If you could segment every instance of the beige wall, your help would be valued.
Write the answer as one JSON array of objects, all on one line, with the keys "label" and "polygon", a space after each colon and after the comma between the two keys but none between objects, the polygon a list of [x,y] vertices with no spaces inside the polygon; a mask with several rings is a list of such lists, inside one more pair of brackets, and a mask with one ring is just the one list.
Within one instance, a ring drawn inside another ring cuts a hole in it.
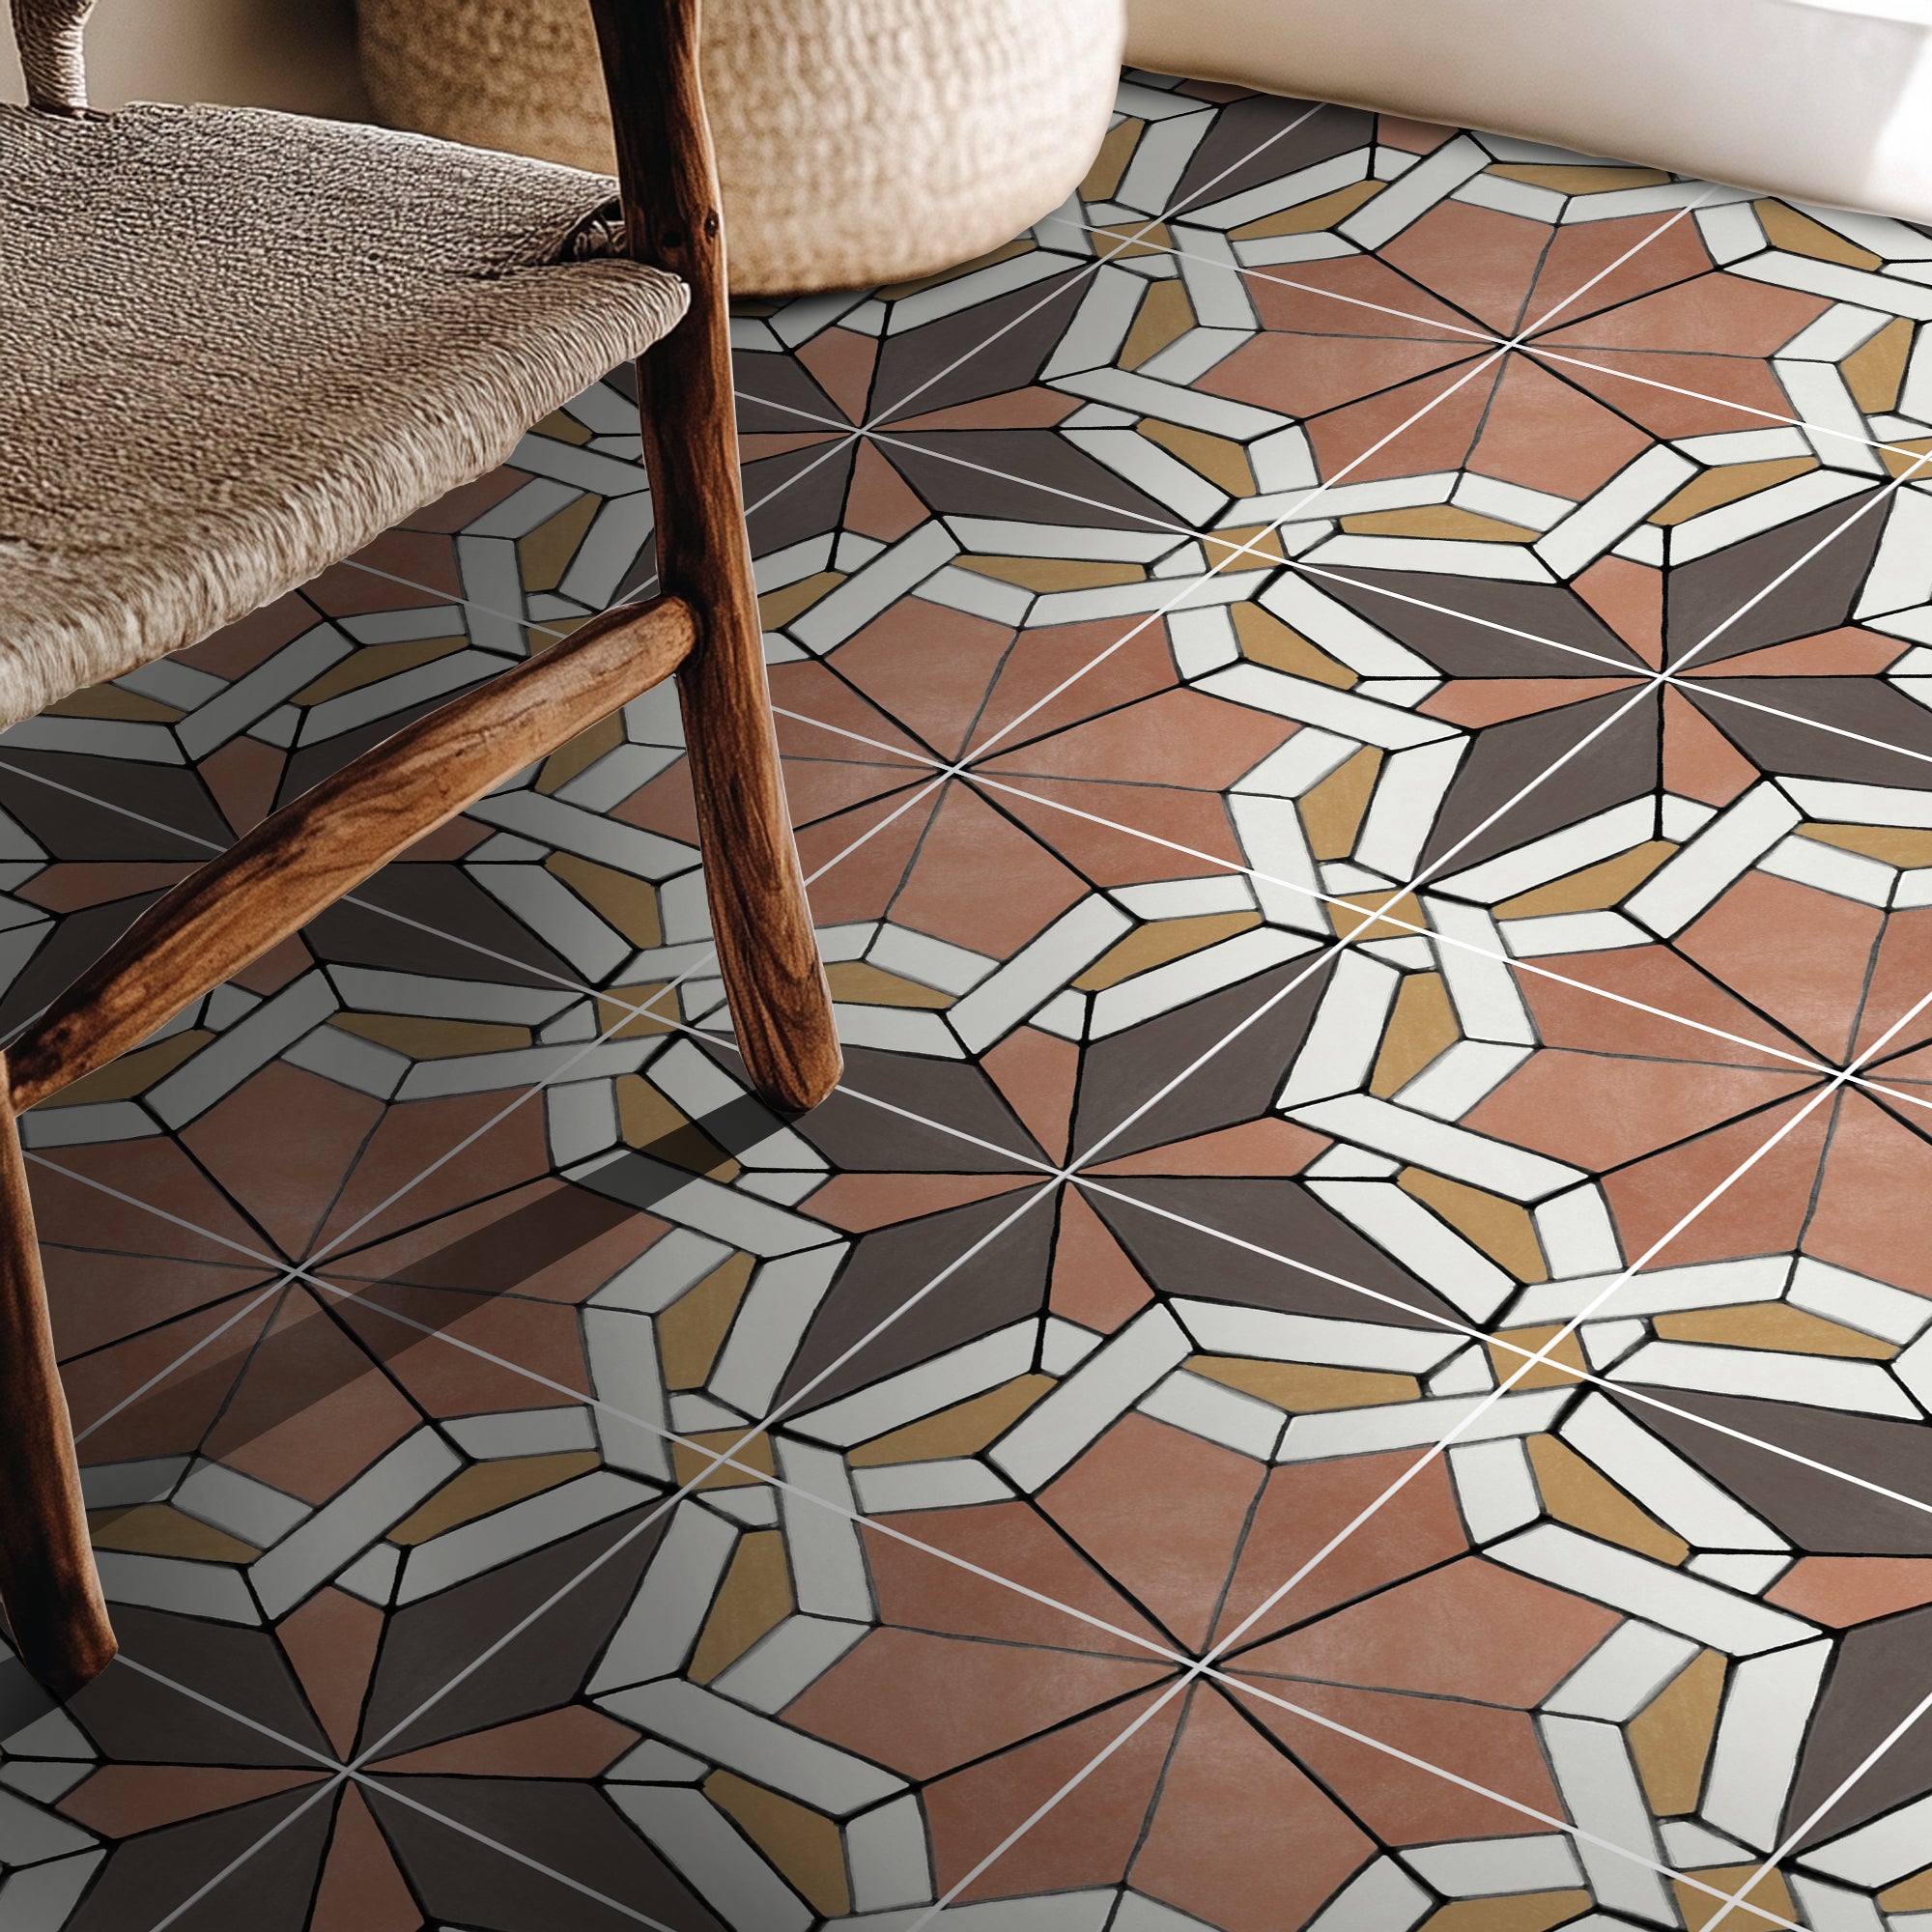
[{"label": "beige wall", "polygon": [[[365,117],[368,111],[355,68],[352,0],[98,0],[86,38],[91,99],[99,106],[118,106],[129,99],[202,100],[282,108],[344,118]],[[10,34],[0,28],[0,99],[22,99],[24,92]]]}]

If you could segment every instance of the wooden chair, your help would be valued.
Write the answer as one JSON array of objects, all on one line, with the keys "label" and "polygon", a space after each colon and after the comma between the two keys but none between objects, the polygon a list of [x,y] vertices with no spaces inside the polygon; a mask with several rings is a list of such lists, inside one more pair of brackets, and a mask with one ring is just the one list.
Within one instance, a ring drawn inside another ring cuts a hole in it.
[{"label": "wooden chair", "polygon": [[783,798],[741,501],[728,350],[724,238],[697,71],[698,0],[593,0],[620,154],[621,232],[602,179],[407,135],[243,110],[136,107],[104,117],[85,108],[78,49],[89,0],[13,0],[32,106],[0,111],[0,723],[187,643],[311,576],[418,506],[502,460],[521,432],[629,354],[639,354],[644,446],[655,506],[661,594],[586,620],[566,639],[399,731],[276,812],[155,904],[0,1059],[0,1595],[21,1658],[50,1691],[71,1693],[116,1652],[90,1548],[70,1423],[59,1381],[15,1115],[136,1043],[477,798],[674,671],[684,711],[714,929],[739,1051],[757,1093],[787,1112],[810,1108],[838,1078],[839,1053]]}]

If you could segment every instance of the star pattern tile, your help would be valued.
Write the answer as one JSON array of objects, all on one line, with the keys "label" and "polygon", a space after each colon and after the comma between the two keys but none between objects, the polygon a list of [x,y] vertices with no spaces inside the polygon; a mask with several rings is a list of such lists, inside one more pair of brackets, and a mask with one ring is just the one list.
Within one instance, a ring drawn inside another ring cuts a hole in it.
[{"label": "star pattern tile", "polygon": [[[1606,1932],[1610,1926],[1914,1932],[1931,1922],[1932,1281],[1917,1232],[1932,1137],[1932,411],[1923,233],[1512,140],[1134,71],[1080,194],[992,256],[905,287],[743,305],[734,325],[746,487],[788,789],[848,1061],[842,1088],[811,1116],[781,1121],[746,1091],[714,967],[675,697],[654,692],[504,786],[155,1037],[24,1120],[60,1350],[122,1661],[63,1707],[0,1660],[0,1922],[16,1932],[533,1932],[558,1924],[708,1932]],[[633,387],[620,371],[532,431],[511,462],[240,625],[0,737],[0,1021],[16,1026],[197,862],[405,720],[655,579]]]}]

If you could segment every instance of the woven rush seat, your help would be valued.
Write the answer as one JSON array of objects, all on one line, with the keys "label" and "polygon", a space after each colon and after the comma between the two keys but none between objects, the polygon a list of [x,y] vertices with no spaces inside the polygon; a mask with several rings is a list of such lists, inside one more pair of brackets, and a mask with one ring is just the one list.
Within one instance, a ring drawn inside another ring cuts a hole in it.
[{"label": "woven rush seat", "polygon": [[0,103],[0,724],[23,720],[58,698],[195,641],[326,568],[420,507],[506,459],[526,427],[666,334],[685,312],[685,285],[657,267],[596,255],[611,235],[616,183],[597,175],[386,130],[256,110],[139,104],[111,115],[68,116]]}]

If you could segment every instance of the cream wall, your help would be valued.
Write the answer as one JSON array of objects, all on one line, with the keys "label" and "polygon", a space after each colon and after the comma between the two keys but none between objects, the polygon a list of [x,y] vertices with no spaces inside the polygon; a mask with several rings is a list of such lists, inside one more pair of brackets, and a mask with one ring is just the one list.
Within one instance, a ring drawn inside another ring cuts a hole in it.
[{"label": "cream wall", "polygon": [[[353,0],[99,0],[85,38],[91,96],[96,104],[112,107],[134,99],[211,101],[289,109],[343,118],[366,118],[368,112],[355,60]],[[0,29],[0,99],[22,100],[24,89],[10,34]]]}]

